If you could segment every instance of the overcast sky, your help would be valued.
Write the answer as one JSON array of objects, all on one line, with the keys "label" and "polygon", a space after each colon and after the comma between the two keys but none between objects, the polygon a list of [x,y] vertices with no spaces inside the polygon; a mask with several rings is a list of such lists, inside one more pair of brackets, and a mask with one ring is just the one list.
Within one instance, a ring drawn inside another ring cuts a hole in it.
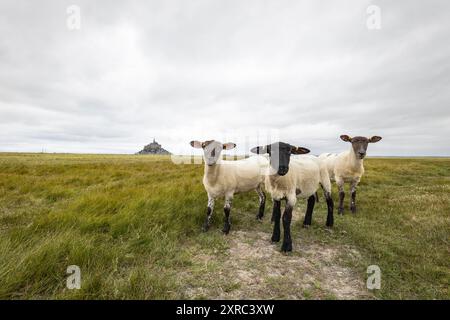
[{"label": "overcast sky", "polygon": [[[350,146],[337,138],[342,134],[384,137],[382,141],[369,147],[368,155],[450,155],[450,1],[360,1],[239,0],[67,1],[33,1],[1,0],[0,8],[0,151],[111,153],[135,153],[154,138],[167,149],[176,153],[190,153],[189,141],[213,139],[238,143],[238,153],[246,152],[253,144],[275,139],[310,148],[313,153],[342,151]],[[69,30],[67,8],[74,3],[81,9],[81,30]],[[381,10],[381,29],[368,29],[367,20],[371,15],[366,12],[369,5],[377,5]]]}]

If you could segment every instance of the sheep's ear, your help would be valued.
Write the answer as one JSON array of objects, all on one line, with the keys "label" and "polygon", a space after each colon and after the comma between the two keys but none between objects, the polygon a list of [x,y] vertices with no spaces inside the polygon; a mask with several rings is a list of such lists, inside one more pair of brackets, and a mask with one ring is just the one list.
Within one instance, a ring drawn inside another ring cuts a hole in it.
[{"label": "sheep's ear", "polygon": [[193,148],[202,148],[203,146],[202,142],[198,141],[191,141],[190,144]]},{"label": "sheep's ear", "polygon": [[294,154],[306,154],[310,152],[310,150],[306,148],[302,147],[298,147],[292,146],[291,149],[291,153]]},{"label": "sheep's ear", "polygon": [[236,147],[236,144],[234,143],[227,143],[223,144],[223,149],[226,150],[230,150]]},{"label": "sheep's ear", "polygon": [[252,153],[259,154],[264,154],[268,153],[267,146],[259,146],[255,147],[250,150]]},{"label": "sheep's ear", "polygon": [[379,136],[372,136],[369,140],[370,143],[375,143],[381,140],[383,138]]},{"label": "sheep's ear", "polygon": [[347,142],[351,142],[352,138],[350,136],[346,135],[341,135],[340,137],[343,141]]}]

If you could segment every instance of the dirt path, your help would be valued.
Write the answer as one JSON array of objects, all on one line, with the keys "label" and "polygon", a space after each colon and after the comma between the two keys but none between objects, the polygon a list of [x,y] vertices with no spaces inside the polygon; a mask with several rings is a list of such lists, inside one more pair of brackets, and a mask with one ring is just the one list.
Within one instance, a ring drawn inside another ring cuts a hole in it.
[{"label": "dirt path", "polygon": [[307,244],[301,239],[294,239],[294,252],[288,255],[282,254],[279,249],[279,244],[270,244],[270,233],[257,231],[234,231],[227,237],[228,249],[224,252],[207,254],[200,252],[195,256],[193,272],[185,273],[179,276],[189,283],[185,290],[186,298],[195,299],[199,298],[218,299],[350,299],[372,298],[365,286],[364,280],[354,271],[343,266],[341,258],[352,259],[358,259],[359,254],[355,249],[345,246],[314,244]]}]

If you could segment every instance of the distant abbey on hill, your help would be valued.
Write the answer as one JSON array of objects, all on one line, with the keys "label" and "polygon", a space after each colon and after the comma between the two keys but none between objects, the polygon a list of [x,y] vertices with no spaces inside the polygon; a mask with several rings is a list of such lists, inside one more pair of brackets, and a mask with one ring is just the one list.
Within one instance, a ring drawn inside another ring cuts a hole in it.
[{"label": "distant abbey on hill", "polygon": [[155,139],[153,139],[153,142],[145,146],[143,150],[140,151],[136,154],[144,155],[148,154],[163,155],[170,155],[171,153],[163,148],[162,148],[160,144],[155,141]]}]

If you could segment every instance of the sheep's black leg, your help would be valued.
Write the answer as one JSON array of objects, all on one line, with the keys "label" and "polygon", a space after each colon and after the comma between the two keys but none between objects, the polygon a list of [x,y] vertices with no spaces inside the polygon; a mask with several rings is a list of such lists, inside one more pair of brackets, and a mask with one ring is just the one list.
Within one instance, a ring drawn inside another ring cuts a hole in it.
[{"label": "sheep's black leg", "polygon": [[351,204],[350,208],[352,213],[356,213],[357,209],[356,211],[356,190],[351,192]]},{"label": "sheep's black leg", "polygon": [[256,217],[258,220],[262,220],[263,216],[264,216],[265,204],[266,198],[265,194],[262,190],[260,186],[256,190],[258,194],[259,198],[259,208],[258,213]]},{"label": "sheep's black leg", "polygon": [[356,189],[358,182],[353,182],[351,186],[351,203],[350,208],[352,213],[356,213],[357,209],[356,208]]},{"label": "sheep's black leg", "polygon": [[319,203],[319,196],[317,192],[316,191],[315,196],[316,203]]},{"label": "sheep's black leg", "polygon": [[[274,223],[276,219],[275,219],[276,217],[275,212],[276,202],[275,204],[276,200],[273,200],[274,206],[272,211],[271,222],[272,223]],[[281,218],[281,211],[279,215]],[[281,206],[281,203],[278,205]],[[280,208],[277,209],[280,210]],[[278,219],[280,219],[279,217]]]},{"label": "sheep's black leg", "polygon": [[224,213],[224,225],[223,230],[222,230],[224,234],[228,234],[230,230],[231,226],[230,220],[231,204],[231,199],[227,199],[225,200]]},{"label": "sheep's black leg", "polygon": [[293,207],[287,203],[286,206],[285,210],[283,214],[283,222],[284,236],[282,245],[281,250],[283,252],[288,252],[292,251],[292,242],[290,230],[290,226],[291,224]]},{"label": "sheep's black leg", "polygon": [[205,221],[203,225],[202,229],[204,232],[208,231],[209,228],[211,223],[211,219],[214,207],[214,203],[215,201],[213,198],[209,197],[208,199],[208,203],[206,217]]},{"label": "sheep's black leg", "polygon": [[339,196],[339,203],[338,214],[341,214],[341,216],[344,212],[344,201],[345,195],[343,181],[339,183],[338,182]]},{"label": "sheep's black leg", "polygon": [[311,225],[312,221],[312,215],[315,204],[315,196],[313,195],[309,197],[307,203],[307,208],[304,221],[303,224],[304,227],[308,227]]},{"label": "sheep's black leg", "polygon": [[345,192],[343,191],[339,191],[339,204],[338,213],[342,215],[344,212],[344,204]]},{"label": "sheep's black leg", "polygon": [[273,203],[272,221],[274,221],[274,226],[273,230],[272,239],[271,237],[272,242],[279,242],[280,240],[280,228],[281,208],[281,201],[279,200],[273,200],[274,205]]},{"label": "sheep's black leg", "polygon": [[326,197],[327,207],[328,212],[327,215],[326,226],[328,227],[332,227],[334,223],[334,218],[333,214],[334,206],[333,200],[331,194],[331,192],[328,192],[324,191],[325,199]]}]

